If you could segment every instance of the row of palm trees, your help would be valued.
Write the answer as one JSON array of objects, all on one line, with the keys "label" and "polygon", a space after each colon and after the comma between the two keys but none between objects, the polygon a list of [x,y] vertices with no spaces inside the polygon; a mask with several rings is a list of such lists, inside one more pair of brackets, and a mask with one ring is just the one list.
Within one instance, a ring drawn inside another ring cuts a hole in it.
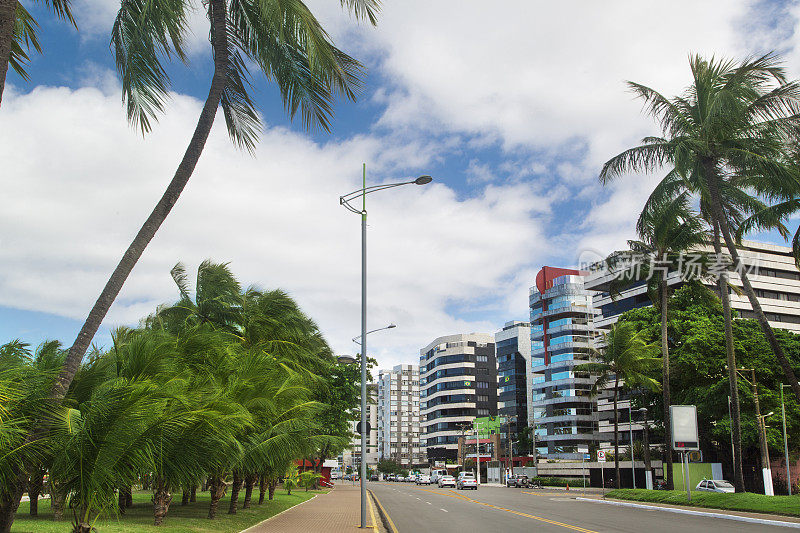
[{"label": "row of palm trees", "polygon": [[[75,340],[68,350],[46,397],[54,404],[64,399],[94,337],[132,270],[177,202],[193,173],[208,140],[217,112],[221,107],[229,136],[236,145],[252,153],[262,129],[262,120],[251,94],[255,84],[250,70],[260,70],[267,82],[273,83],[289,118],[300,116],[304,128],[330,131],[336,99],[355,100],[365,72],[363,65],[336,46],[321,24],[302,0],[263,2],[255,0],[207,0],[202,6],[209,23],[209,35],[213,72],[208,93],[187,148],[163,194],[128,246],[88,314]],[[165,1],[122,0],[111,33],[111,45],[120,79],[129,122],[145,133],[149,132],[169,97],[170,79],[164,60],[175,58],[187,62],[184,46],[189,16],[195,6],[190,0]],[[25,78],[30,49],[41,52],[37,23],[19,0],[0,0],[0,103],[9,65]],[[17,480],[7,477],[11,490],[0,491],[0,533],[9,530],[26,484],[26,472],[21,467],[14,466]],[[356,18],[376,25],[380,0],[339,0],[340,5]],[[57,17],[75,24],[70,8],[70,0],[44,0]],[[37,441],[47,428],[31,423],[25,441]]]},{"label": "row of palm trees", "polygon": [[[629,242],[630,251],[615,253],[609,259],[610,267],[629,271],[615,288],[646,279],[651,300],[660,309],[665,441],[670,442],[669,352],[667,323],[670,289],[667,277],[681,270],[680,262],[686,252],[695,252],[701,275],[681,282],[699,282],[713,275],[712,258],[701,251],[710,245],[719,259],[725,250],[731,259],[730,267],[714,277],[723,308],[734,439],[734,483],[737,491],[744,491],[742,463],[740,415],[730,300],[730,291],[744,291],[772,351],[796,397],[800,400],[800,383],[763,312],[746,270],[741,266],[737,244],[747,232],[773,229],[788,237],[783,221],[800,207],[800,168],[797,147],[800,140],[800,83],[788,80],[777,56],[768,55],[736,61],[690,57],[692,83],[679,96],[668,98],[648,87],[630,81],[630,89],[645,102],[646,109],[661,125],[662,135],[644,138],[642,145],[627,150],[606,162],[599,176],[604,185],[626,172],[653,172],[666,167],[668,171],[649,197],[637,223],[638,240]],[[629,266],[631,253],[650,258],[651,269]],[[673,487],[671,453],[666,454],[667,485]],[[800,229],[793,239],[794,254],[800,266]],[[737,270],[742,287],[730,283],[730,270]]]},{"label": "row of palm trees", "polygon": [[[192,298],[184,269],[179,265],[171,271],[181,295],[175,304],[160,308],[136,329],[117,328],[109,351],[94,351],[80,367],[61,403],[48,398],[52,383],[60,371],[67,353],[57,342],[46,342],[33,351],[17,340],[0,347],[0,490],[9,490],[19,469],[25,471],[32,503],[41,491],[46,472],[55,515],[71,510],[74,532],[88,533],[100,514],[128,508],[132,486],[144,480],[152,489],[154,523],[159,526],[168,514],[174,492],[182,490],[184,504],[192,498],[199,484],[207,484],[211,497],[208,518],[215,518],[221,500],[230,487],[229,513],[236,513],[241,489],[245,491],[242,507],[249,507],[255,485],[261,484],[261,502],[266,489],[271,500],[277,482],[291,471],[295,461],[313,456],[322,447],[333,449],[346,445],[349,440],[328,431],[318,422],[327,405],[319,401],[328,386],[324,377],[337,362],[315,324],[284,292],[242,289],[225,264],[203,263],[198,270],[196,292]],[[39,422],[45,430],[36,440],[26,440],[31,424]]]}]

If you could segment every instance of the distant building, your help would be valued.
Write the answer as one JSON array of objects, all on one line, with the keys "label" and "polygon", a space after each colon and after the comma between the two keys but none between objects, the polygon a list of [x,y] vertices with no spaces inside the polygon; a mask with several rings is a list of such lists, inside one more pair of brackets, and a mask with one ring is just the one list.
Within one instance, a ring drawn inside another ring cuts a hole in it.
[{"label": "distant building", "polygon": [[528,425],[528,421],[531,395],[528,390],[531,379],[531,359],[530,322],[510,321],[505,324],[502,330],[495,333],[495,344],[498,369],[498,416],[512,419],[511,428],[512,435],[516,435],[520,429]]},{"label": "distant building", "polygon": [[420,408],[422,435],[429,462],[450,460],[455,461],[457,456],[458,438],[475,417],[497,415],[497,372],[494,336],[489,334],[473,333],[444,336],[436,339],[420,351]]},{"label": "distant building", "polygon": [[379,457],[396,461],[405,467],[426,462],[425,449],[421,446],[419,367],[415,365],[398,365],[389,370],[380,370],[378,379],[377,432]]},{"label": "distant building", "polygon": [[587,373],[574,371],[575,366],[589,362],[593,347],[594,337],[592,296],[584,286],[585,272],[546,266],[537,274],[535,287],[530,288],[531,362],[532,381],[531,388],[531,418],[537,443],[537,454],[552,459],[582,459],[577,447],[596,443],[597,437],[591,390],[595,379]]}]

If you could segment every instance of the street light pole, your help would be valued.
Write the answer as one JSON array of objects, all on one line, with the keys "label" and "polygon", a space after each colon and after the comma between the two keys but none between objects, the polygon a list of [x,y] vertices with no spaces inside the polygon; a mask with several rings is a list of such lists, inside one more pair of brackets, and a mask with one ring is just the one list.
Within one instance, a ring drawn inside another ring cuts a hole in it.
[{"label": "street light pole", "polygon": [[[372,192],[409,184],[425,185],[433,180],[430,176],[421,176],[412,181],[366,187],[366,166],[365,162],[362,166],[362,188],[340,197],[340,204],[350,211],[361,216],[362,250],[362,265],[361,286],[362,290],[361,313],[361,411],[360,415],[361,425],[361,441],[362,459],[360,467],[361,517],[360,528],[366,528],[366,489],[365,485],[366,469],[366,461],[363,456],[366,449],[366,433],[367,375],[367,284],[366,280],[367,266],[367,252],[366,229],[367,215],[365,199],[366,195]],[[363,200],[360,210],[349,203],[359,197]]]},{"label": "street light pole", "polygon": [[786,467],[788,494],[790,497],[792,494],[792,486],[790,468],[788,449],[788,445],[786,425],[785,409],[783,389],[784,387],[788,387],[791,385],[781,384],[780,394],[781,396],[781,404],[783,427],[784,447]]}]

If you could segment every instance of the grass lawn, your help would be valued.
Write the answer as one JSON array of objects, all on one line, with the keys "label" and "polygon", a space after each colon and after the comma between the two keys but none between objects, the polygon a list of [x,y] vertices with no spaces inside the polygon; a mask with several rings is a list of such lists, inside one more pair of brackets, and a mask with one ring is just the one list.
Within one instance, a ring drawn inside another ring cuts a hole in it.
[{"label": "grass lawn", "polygon": [[729,494],[692,491],[692,502],[687,502],[686,492],[638,489],[619,489],[608,492],[605,497],[624,500],[681,505],[687,505],[699,507],[739,511],[777,514],[791,516],[800,516],[800,495],[786,496],[769,496],[753,493],[733,493]]},{"label": "grass lawn", "polygon": [[[244,492],[240,492],[239,507],[237,515],[227,515],[229,497],[223,498],[219,506],[217,518],[213,520],[206,519],[211,495],[207,492],[197,494],[197,502],[184,506],[180,506],[181,492],[174,494],[172,503],[163,525],[159,527],[153,525],[151,492],[134,492],[134,506],[126,511],[124,516],[101,517],[95,524],[98,533],[133,533],[137,532],[168,533],[197,533],[238,532],[326,491],[305,491],[301,489],[293,491],[291,496],[287,496],[284,490],[277,490],[273,501],[266,501],[260,506],[253,502],[251,509],[241,510]],[[53,521],[49,500],[40,500],[39,505],[39,515],[36,519],[29,516],[29,502],[22,503],[12,528],[12,533],[69,533],[71,529],[72,512],[66,511],[64,521],[58,522]],[[258,490],[254,494],[254,501],[258,502]]]}]

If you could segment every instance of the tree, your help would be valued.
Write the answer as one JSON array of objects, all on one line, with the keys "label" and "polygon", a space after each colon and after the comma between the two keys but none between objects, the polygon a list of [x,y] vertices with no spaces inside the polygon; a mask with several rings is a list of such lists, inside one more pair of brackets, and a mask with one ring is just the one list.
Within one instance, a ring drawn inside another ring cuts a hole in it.
[{"label": "tree", "polygon": [[[800,384],[761,308],[746,271],[742,268],[735,240],[737,212],[730,211],[731,204],[742,203],[757,196],[784,201],[795,199],[800,192],[797,168],[792,163],[792,151],[800,139],[800,83],[788,80],[775,54],[766,55],[737,62],[725,60],[706,60],[699,56],[689,58],[694,82],[681,95],[670,100],[649,87],[629,82],[631,90],[645,101],[649,113],[659,121],[663,131],[663,137],[646,137],[641,146],[629,149],[606,162],[599,178],[604,184],[626,171],[651,171],[668,164],[674,168],[670,174],[688,191],[696,195],[711,222],[712,230],[720,235],[740,276],[744,290],[773,353],[796,397],[800,400]],[[731,384],[735,383],[735,376],[730,376]]]},{"label": "tree", "polygon": [[[637,221],[637,230],[640,240],[628,241],[630,251],[613,253],[607,260],[609,267],[618,277],[611,283],[610,292],[613,298],[622,289],[635,283],[646,283],[648,294],[654,306],[659,309],[661,320],[662,387],[666,442],[670,441],[669,407],[671,403],[670,399],[669,352],[667,336],[668,309],[671,290],[667,278],[671,273],[677,273],[683,283],[693,283],[703,288],[701,281],[707,274],[708,258],[698,249],[707,242],[707,236],[698,217],[689,207],[689,193],[683,191],[674,198],[651,197]],[[668,489],[673,490],[672,460],[671,450],[665,450],[665,476]],[[685,270],[689,252],[693,253],[691,270]]]},{"label": "tree", "polygon": [[[2,100],[9,65],[26,81],[30,80],[25,67],[29,59],[28,53],[32,48],[39,53],[43,52],[37,35],[38,23],[18,0],[0,0],[0,104]],[[69,0],[47,0],[46,3],[58,19],[69,22],[77,29],[75,21],[71,13]]]},{"label": "tree", "polygon": [[[696,405],[698,410],[700,445],[706,457],[713,458],[719,456],[730,458],[733,469],[730,441],[733,421],[728,412],[728,386],[726,372],[726,340],[721,305],[718,298],[708,298],[707,293],[691,286],[685,286],[676,291],[672,300],[668,327],[671,357],[671,384],[675,403]],[[753,320],[734,319],[732,331],[738,360],[742,366],[758,369],[759,393],[764,412],[775,411],[780,413],[780,385],[783,375],[780,365],[773,358],[768,344],[757,322]],[[737,387],[742,399],[742,454],[754,461],[758,459],[758,436],[751,388],[743,382]],[[660,317],[655,308],[641,308],[625,312],[619,322],[630,324],[648,339],[655,340],[659,337]],[[800,448],[797,429],[800,425],[800,412],[797,408],[798,402],[788,395],[786,407],[790,454]],[[790,357],[794,368],[800,371],[800,335],[779,329],[776,334],[786,354]],[[663,424],[660,406],[661,396],[645,391],[643,395],[635,398],[636,403],[647,406],[657,425]],[[777,452],[783,448],[781,423],[769,424],[767,439],[771,448]]]},{"label": "tree", "polygon": [[620,488],[619,454],[618,399],[621,383],[628,389],[645,387],[656,390],[660,387],[659,383],[649,375],[652,367],[660,361],[657,355],[659,347],[654,343],[647,343],[644,335],[636,331],[633,325],[618,323],[605,335],[605,347],[597,353],[595,362],[585,363],[575,367],[575,372],[588,372],[598,375],[592,390],[595,394],[613,381],[614,435],[615,477],[616,487]]}]

